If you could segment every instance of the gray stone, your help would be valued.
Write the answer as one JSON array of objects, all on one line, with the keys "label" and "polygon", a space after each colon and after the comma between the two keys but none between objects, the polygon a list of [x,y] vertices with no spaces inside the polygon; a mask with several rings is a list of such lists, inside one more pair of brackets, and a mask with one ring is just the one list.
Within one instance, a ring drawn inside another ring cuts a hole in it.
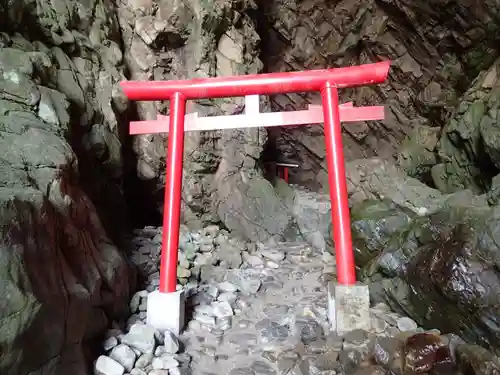
[{"label": "gray stone", "polygon": [[143,353],[153,353],[155,346],[155,337],[157,330],[150,326],[143,324],[136,323],[131,326],[130,330],[122,339],[122,343],[127,345],[140,351]]},{"label": "gray stone", "polygon": [[288,327],[281,325],[274,321],[267,319],[265,319],[256,324],[256,329],[260,331],[261,340],[267,343],[283,341],[287,339],[290,335],[290,331]]},{"label": "gray stone", "polygon": [[373,345],[372,356],[375,362],[376,363],[385,366],[391,366],[395,358],[400,355],[403,344],[399,339],[386,337],[377,337],[375,340]]},{"label": "gray stone", "polygon": [[250,270],[234,270],[230,273],[228,273],[228,280],[238,286],[238,288],[242,293],[247,294],[252,294],[257,293],[263,283],[257,278],[255,278],[254,273]]},{"label": "gray stone", "polygon": [[130,309],[132,313],[136,313],[138,310],[141,300],[141,296],[137,293],[135,293],[132,298],[130,302]]},{"label": "gray stone", "polygon": [[238,290],[237,286],[229,282],[225,281],[217,284],[217,288],[223,293],[228,292],[235,292]]},{"label": "gray stone", "polygon": [[255,362],[251,365],[251,369],[254,371],[255,375],[276,375],[276,371],[271,367],[271,365],[264,361],[260,360]]},{"label": "gray stone", "polygon": [[163,369],[168,370],[179,366],[179,363],[172,355],[166,354],[159,357],[157,357],[153,358],[152,365],[153,369]]},{"label": "gray stone", "polygon": [[221,293],[218,297],[218,301],[220,301],[227,302],[231,304],[235,302],[237,299],[238,298],[236,294],[231,292],[223,292],[225,293]]},{"label": "gray stone", "polygon": [[339,357],[338,359],[343,371],[346,373],[349,373],[357,369],[362,360],[362,356],[357,350],[352,349],[348,350],[343,350],[339,353]]},{"label": "gray stone", "polygon": [[164,335],[164,347],[165,353],[170,354],[176,354],[179,350],[179,342],[177,337],[172,333],[168,331],[166,331]]},{"label": "gray stone", "polygon": [[418,327],[418,325],[410,318],[406,317],[402,317],[398,319],[396,323],[399,330],[403,332],[410,331],[415,331]]},{"label": "gray stone", "polygon": [[110,358],[106,356],[100,356],[97,360],[95,364],[94,369],[96,375],[124,375],[125,369],[122,365]]},{"label": "gray stone", "polygon": [[223,318],[230,317],[234,315],[233,310],[231,306],[228,302],[222,301],[220,302],[216,301],[218,302],[213,302],[211,306],[213,309],[213,315],[214,315],[218,318]]},{"label": "gray stone", "polygon": [[163,369],[153,369],[147,374],[150,375],[170,375],[169,370]]},{"label": "gray stone", "polygon": [[152,363],[153,357],[153,353],[145,353],[138,357],[138,358],[135,365],[138,368],[143,369],[150,365]]},{"label": "gray stone", "polygon": [[315,341],[322,340],[324,335],[322,328],[317,321],[310,317],[300,317],[296,318],[294,327],[295,333],[304,343],[304,344],[308,344]]},{"label": "gray stone", "polygon": [[125,345],[121,344],[113,348],[113,349],[109,355],[109,357],[119,363],[124,367],[126,371],[130,372],[134,366],[136,359],[136,355],[132,349]]},{"label": "gray stone", "polygon": [[104,351],[108,351],[115,347],[117,344],[118,346],[118,341],[116,337],[112,336],[110,337],[108,337],[102,344]]}]

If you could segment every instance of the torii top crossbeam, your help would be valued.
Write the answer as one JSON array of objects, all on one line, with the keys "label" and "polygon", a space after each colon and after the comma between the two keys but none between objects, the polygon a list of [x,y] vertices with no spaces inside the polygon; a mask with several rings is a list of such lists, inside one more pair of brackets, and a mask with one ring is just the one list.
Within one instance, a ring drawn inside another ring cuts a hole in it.
[{"label": "torii top crossbeam", "polygon": [[381,83],[386,80],[390,65],[390,61],[343,68],[281,73],[260,74],[241,76],[205,78],[186,80],[160,81],[130,81],[122,82],[121,86],[129,100],[166,100],[171,99],[173,94],[181,92],[186,100],[195,99],[245,96],[252,95],[268,95],[298,92],[310,92],[321,91],[326,81],[338,88],[342,88]]}]

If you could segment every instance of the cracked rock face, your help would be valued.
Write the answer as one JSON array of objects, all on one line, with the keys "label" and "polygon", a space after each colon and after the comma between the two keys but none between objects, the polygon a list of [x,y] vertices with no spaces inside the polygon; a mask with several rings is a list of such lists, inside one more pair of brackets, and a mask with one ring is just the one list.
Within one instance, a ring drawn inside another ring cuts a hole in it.
[{"label": "cracked rock face", "polygon": [[120,35],[112,3],[107,1],[35,3],[22,1],[9,3],[8,9],[0,5],[1,29],[10,31],[0,37],[0,176],[0,315],[0,372],[5,374],[82,373],[89,360],[88,342],[98,337],[111,321],[126,313],[130,290],[134,287],[134,276],[124,256],[111,241],[101,221],[124,208],[119,192],[122,169],[120,120],[126,108],[116,83],[124,79]]},{"label": "cracked rock face", "polygon": [[[344,138],[346,158],[352,159],[376,156],[392,159],[405,139],[417,125],[440,129],[445,124],[460,98],[481,71],[487,71],[500,53],[496,39],[500,25],[498,17],[499,5],[497,1],[481,1],[472,9],[464,3],[456,2],[429,1],[417,4],[411,1],[399,0],[367,1],[278,0],[265,3],[269,35],[264,46],[264,63],[270,71],[286,71],[355,65],[389,59],[393,61],[387,82],[377,86],[340,90],[341,102],[354,101],[355,105],[384,105],[386,109],[386,120],[344,124]],[[275,128],[269,135],[280,156],[298,161],[302,168],[290,171],[291,182],[315,188],[327,186],[325,153],[323,132],[320,126]],[[477,159],[470,155],[469,145],[477,145],[476,127],[466,118],[447,126],[450,145],[442,145],[440,149],[453,157],[451,161],[443,157],[447,170],[438,174],[450,176],[459,175],[459,179],[471,179],[469,171],[462,171],[470,165],[477,165]],[[272,105],[274,109],[305,108],[308,103],[320,104],[319,95],[304,95],[299,93],[272,97]],[[458,187],[458,183],[448,182],[458,188],[448,187],[444,192],[452,192],[464,187]],[[426,165],[415,157],[411,165]],[[427,170],[437,162],[427,160]],[[468,147],[461,146],[459,139],[464,139]]]}]

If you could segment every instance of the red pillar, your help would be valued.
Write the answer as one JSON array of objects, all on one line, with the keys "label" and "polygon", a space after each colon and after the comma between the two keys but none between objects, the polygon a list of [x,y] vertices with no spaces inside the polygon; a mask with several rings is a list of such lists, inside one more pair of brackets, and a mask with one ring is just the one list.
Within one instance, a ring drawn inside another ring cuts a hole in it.
[{"label": "red pillar", "polygon": [[181,197],[184,141],[184,122],[186,106],[186,98],[180,93],[177,92],[172,94],[170,101],[170,111],[169,134],[167,156],[167,163],[163,223],[162,246],[160,266],[160,282],[159,291],[165,293],[176,292],[177,276],[178,246],[179,242]]},{"label": "red pillar", "polygon": [[342,142],[341,125],[339,111],[339,106],[338,89],[333,83],[326,82],[321,90],[324,118],[324,128],[330,192],[332,221],[335,244],[337,274],[338,282],[344,285],[350,285],[356,283],[355,268],[350,223],[350,218],[345,171],[345,166]]},{"label": "red pillar", "polygon": [[286,183],[290,182],[289,181],[289,172],[288,167],[283,167],[283,178]]}]

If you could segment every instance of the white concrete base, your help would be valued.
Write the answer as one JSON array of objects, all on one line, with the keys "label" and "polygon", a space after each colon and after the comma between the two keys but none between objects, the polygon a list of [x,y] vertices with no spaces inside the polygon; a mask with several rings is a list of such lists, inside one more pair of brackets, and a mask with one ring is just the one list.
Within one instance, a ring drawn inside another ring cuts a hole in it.
[{"label": "white concrete base", "polygon": [[185,321],[185,305],[184,294],[182,290],[171,293],[162,293],[158,291],[151,292],[148,296],[147,303],[147,324],[152,326],[159,330],[167,330],[177,335],[179,335],[184,327]]},{"label": "white concrete base", "polygon": [[331,331],[337,332],[338,336],[357,329],[367,330],[371,330],[370,307],[370,302],[369,289],[367,285],[340,285],[332,282],[328,284],[328,315]]}]

